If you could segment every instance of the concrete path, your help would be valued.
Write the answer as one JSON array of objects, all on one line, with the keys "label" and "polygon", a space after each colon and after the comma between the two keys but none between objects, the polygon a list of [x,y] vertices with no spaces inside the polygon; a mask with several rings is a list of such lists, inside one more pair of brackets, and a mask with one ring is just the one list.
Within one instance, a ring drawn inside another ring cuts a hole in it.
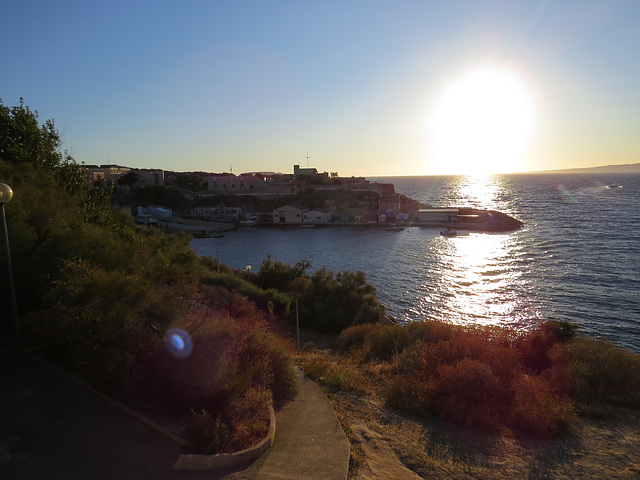
[{"label": "concrete path", "polygon": [[171,468],[181,452],[181,447],[165,436],[64,375],[47,363],[0,343],[0,478],[4,480],[59,479],[165,479],[216,480],[327,479],[344,480],[348,472],[349,445],[327,399],[310,380],[300,374],[300,395],[279,413],[274,447],[254,464],[224,471],[208,472],[175,471]]},{"label": "concrete path", "polygon": [[277,417],[277,427],[274,445],[258,471],[257,480],[293,480],[306,479],[329,480],[343,480],[347,478],[350,453],[350,445],[330,403],[326,397],[310,379],[306,377],[298,370],[299,385],[300,391],[295,401],[287,405]]}]

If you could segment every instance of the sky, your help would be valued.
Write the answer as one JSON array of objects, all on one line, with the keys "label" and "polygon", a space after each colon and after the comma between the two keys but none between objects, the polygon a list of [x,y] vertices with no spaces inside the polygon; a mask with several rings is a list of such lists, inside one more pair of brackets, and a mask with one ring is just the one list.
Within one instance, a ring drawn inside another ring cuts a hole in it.
[{"label": "sky", "polygon": [[44,120],[53,118],[62,135],[63,146],[78,162],[180,171],[241,172],[266,171],[292,173],[294,163],[348,176],[455,174],[545,170],[640,162],[640,2],[636,0],[447,0],[201,1],[43,1],[4,2],[0,19],[0,97],[6,106],[19,105],[20,98]]}]

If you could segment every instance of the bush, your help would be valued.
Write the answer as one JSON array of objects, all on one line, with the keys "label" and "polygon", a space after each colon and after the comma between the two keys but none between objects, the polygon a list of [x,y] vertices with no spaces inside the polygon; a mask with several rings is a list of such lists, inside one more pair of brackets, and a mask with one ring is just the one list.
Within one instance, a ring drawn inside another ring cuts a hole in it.
[{"label": "bush", "polygon": [[207,454],[216,454],[222,451],[223,447],[228,443],[229,437],[228,427],[223,420],[221,416],[213,417],[208,411],[203,409],[199,412],[191,411],[191,416],[185,427],[185,435],[190,453]]},{"label": "bush", "polygon": [[427,386],[420,376],[414,372],[408,372],[406,373],[392,376],[386,383],[384,394],[385,402],[387,406],[424,416],[432,413],[431,396],[430,392]]},{"label": "bush", "polygon": [[542,327],[545,331],[549,333],[558,341],[562,343],[565,343],[574,338],[579,327],[576,325],[569,322],[549,320],[545,322]]},{"label": "bush", "polygon": [[511,388],[513,393],[513,405],[509,415],[509,423],[516,430],[526,434],[548,436],[563,430],[570,424],[573,418],[573,411],[569,397],[558,395],[551,384],[538,377],[527,375],[523,375],[514,381]]},{"label": "bush", "polygon": [[231,451],[239,451],[250,447],[258,442],[265,437],[268,431],[270,419],[269,408],[272,403],[272,396],[270,391],[266,388],[261,386],[251,388],[233,402],[231,406],[231,415],[233,419],[233,430],[230,436],[229,446]]},{"label": "bush", "polygon": [[337,350],[342,353],[347,353],[353,350],[363,348],[366,338],[377,325],[371,324],[363,324],[361,325],[351,326],[341,332],[337,339]]},{"label": "bush", "polygon": [[273,312],[283,318],[287,318],[290,312],[291,300],[289,296],[284,293],[274,289],[264,290],[232,273],[215,273],[211,272],[200,281],[206,285],[214,285],[221,286],[231,291],[235,291],[241,293],[251,300],[256,302],[260,307],[266,310],[272,305]]},{"label": "bush", "polygon": [[30,335],[35,336],[49,351],[56,352],[58,359],[74,366],[82,365],[83,370],[104,386],[115,387],[125,383],[139,355],[162,332],[172,323],[178,319],[182,312],[174,292],[155,284],[151,284],[139,275],[106,270],[81,259],[72,259],[63,263],[62,269],[51,295],[54,305],[48,322],[30,322]]},{"label": "bush", "polygon": [[[569,396],[572,386],[568,364],[560,344],[552,344],[541,349],[530,348],[536,354],[529,357],[522,355],[522,351],[532,345],[539,345],[535,339],[539,332],[521,336],[517,341],[512,341],[507,330],[492,328],[479,328],[465,329],[428,322],[408,330],[415,338],[410,337],[409,344],[401,353],[394,357],[391,375],[385,386],[385,398],[388,405],[422,415],[431,414],[462,426],[490,431],[511,428],[525,434],[550,435],[562,430],[572,420]],[[360,332],[356,330],[345,331],[345,338],[366,345],[368,336],[375,328]],[[530,357],[540,362],[540,352],[544,352],[546,369],[534,373],[528,361]],[[359,341],[359,333],[365,339]]]},{"label": "bush", "polygon": [[376,323],[384,320],[385,308],[375,297],[375,287],[367,282],[363,272],[341,272],[336,275],[332,272],[323,267],[315,272],[299,299],[300,317],[301,325],[312,330],[330,334],[337,334],[349,326],[367,323]]},{"label": "bush", "polygon": [[352,350],[359,349],[361,360],[367,360],[373,359],[382,360],[389,360],[392,356],[402,352],[405,348],[413,342],[410,331],[397,325],[371,324],[359,325],[348,328],[341,333],[338,338],[338,350],[345,352]]},{"label": "bush", "polygon": [[220,416],[229,429],[229,443],[222,448],[229,449],[254,440],[259,437],[268,420],[266,406],[273,401],[283,403],[293,398],[297,392],[297,379],[292,359],[283,340],[264,330],[264,323],[254,318],[236,319],[208,311],[203,318],[200,310],[190,314],[189,318],[198,319],[183,326],[188,335],[192,347],[189,355],[177,357],[170,354],[164,342],[158,342],[146,354],[136,370],[134,380],[131,385],[137,396],[174,415],[186,414],[192,408],[198,411],[205,410],[215,417]]},{"label": "bush", "polygon": [[361,393],[367,391],[366,383],[360,374],[353,368],[345,364],[336,364],[325,358],[315,356],[305,360],[302,365],[306,375],[313,380],[332,389],[340,391],[349,391],[357,393]]},{"label": "bush", "polygon": [[436,374],[429,383],[429,390],[434,410],[438,416],[449,420],[459,425],[486,430],[496,430],[500,423],[500,419],[503,414],[502,409],[504,405],[504,393],[490,366],[476,360],[465,358],[452,365],[443,365],[438,368]]},{"label": "bush", "polygon": [[405,327],[411,336],[426,343],[436,343],[442,340],[448,340],[460,329],[457,326],[438,321],[424,321],[422,322],[412,322]]},{"label": "bush", "polygon": [[263,261],[255,278],[256,283],[264,289],[274,288],[283,292],[287,292],[295,290],[294,285],[295,280],[299,278],[304,278],[308,277],[307,270],[312,266],[307,260],[296,263],[293,267],[280,261],[272,261],[270,255]]},{"label": "bush", "polygon": [[575,384],[575,393],[577,400],[587,405],[610,404],[640,407],[640,356],[620,347],[605,341],[582,337],[569,341],[564,348],[567,356]]}]

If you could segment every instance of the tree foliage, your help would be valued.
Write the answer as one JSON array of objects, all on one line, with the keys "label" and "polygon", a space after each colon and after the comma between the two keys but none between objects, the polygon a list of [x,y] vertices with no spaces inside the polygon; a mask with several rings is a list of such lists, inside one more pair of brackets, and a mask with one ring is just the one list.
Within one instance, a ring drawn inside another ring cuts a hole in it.
[{"label": "tree foliage", "polygon": [[307,273],[311,266],[310,262],[303,260],[291,266],[267,256],[254,278],[255,282],[263,288],[274,288],[292,294],[298,298],[300,323],[307,328],[330,334],[339,333],[346,328],[358,324],[380,322],[385,317],[385,307],[377,300],[375,287],[366,281],[365,274],[360,271],[356,272],[344,271],[336,274],[324,267],[311,274]]},{"label": "tree foliage", "polygon": [[5,106],[0,99],[0,158],[5,162],[13,164],[26,164],[45,169],[50,170],[58,166],[62,160],[62,155],[59,150],[60,144],[60,138],[52,119],[46,121],[41,127],[38,123],[38,111],[34,112],[24,105],[22,97],[19,105],[12,108]]},{"label": "tree foliage", "polygon": [[[0,100],[0,181],[9,184],[14,191],[14,198],[6,208],[15,267],[16,284],[21,306],[28,309],[36,307],[44,297],[44,289],[49,277],[55,274],[59,260],[78,247],[87,229],[87,222],[110,224],[122,223],[110,211],[111,188],[102,183],[91,185],[87,182],[86,170],[65,152],[60,151],[61,139],[52,119],[39,126],[38,112],[30,110],[21,99],[20,104],[14,107],[6,107]],[[0,281],[0,288],[6,280],[2,277]]]},{"label": "tree foliage", "polygon": [[270,254],[263,260],[258,273],[255,278],[256,283],[263,288],[274,288],[286,292],[295,290],[294,281],[299,278],[309,278],[307,272],[311,267],[311,263],[305,260],[298,262],[293,266],[284,263],[278,260],[272,260]]},{"label": "tree foliage", "polygon": [[385,313],[385,307],[377,300],[375,287],[366,281],[365,275],[362,271],[354,272],[344,271],[336,274],[324,267],[314,272],[299,298],[300,318],[301,324],[316,330],[332,334],[339,333],[346,328],[355,325],[366,323],[377,323],[383,320]]}]

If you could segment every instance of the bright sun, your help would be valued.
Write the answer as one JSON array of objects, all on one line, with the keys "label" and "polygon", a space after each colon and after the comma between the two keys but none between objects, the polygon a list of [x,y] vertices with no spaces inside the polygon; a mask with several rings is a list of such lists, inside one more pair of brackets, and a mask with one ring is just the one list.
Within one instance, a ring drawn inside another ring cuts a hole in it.
[{"label": "bright sun", "polygon": [[442,93],[431,115],[429,125],[429,145],[430,149],[429,174],[452,174],[471,175],[521,171],[524,157],[534,129],[535,117],[533,95],[520,78],[510,71],[496,68],[485,68],[471,72],[459,78]]}]

